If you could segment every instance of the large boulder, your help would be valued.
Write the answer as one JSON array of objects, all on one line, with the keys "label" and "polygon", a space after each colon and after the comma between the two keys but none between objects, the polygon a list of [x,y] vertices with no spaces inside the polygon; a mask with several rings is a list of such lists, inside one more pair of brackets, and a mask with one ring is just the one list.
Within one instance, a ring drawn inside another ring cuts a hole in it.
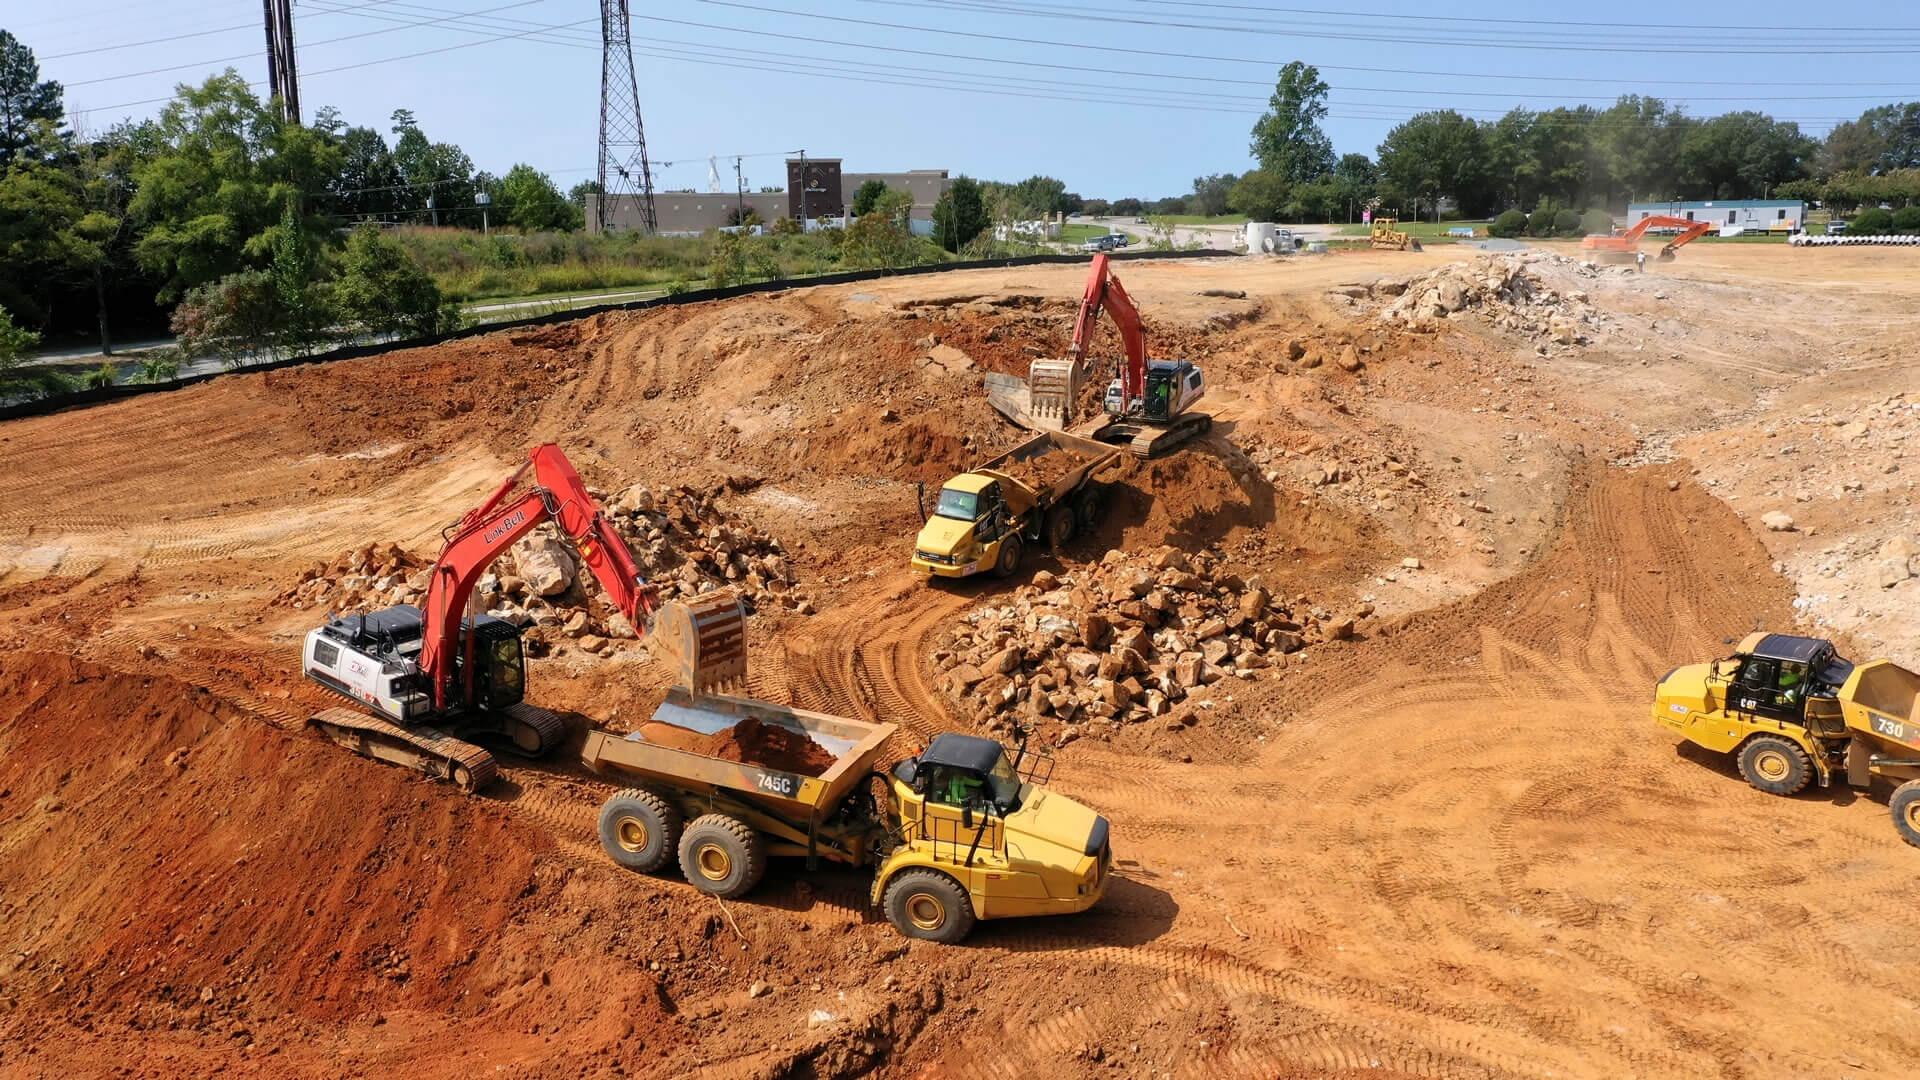
[{"label": "large boulder", "polygon": [[529,591],[535,595],[549,597],[565,592],[573,582],[577,569],[573,557],[562,542],[550,535],[536,534],[523,539],[512,548],[513,561],[517,576],[525,581]]}]

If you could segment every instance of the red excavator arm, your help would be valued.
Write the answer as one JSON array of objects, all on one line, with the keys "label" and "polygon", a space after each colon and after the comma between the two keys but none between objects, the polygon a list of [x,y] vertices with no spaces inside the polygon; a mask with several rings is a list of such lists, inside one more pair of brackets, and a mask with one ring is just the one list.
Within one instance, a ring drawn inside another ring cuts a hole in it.
[{"label": "red excavator arm", "polygon": [[1671,227],[1683,230],[1679,235],[1665,244],[1658,255],[1663,259],[1671,259],[1678,248],[1713,230],[1713,223],[1666,215],[1651,215],[1636,222],[1622,234],[1615,236],[1592,235],[1583,240],[1583,249],[1624,253],[1635,252],[1642,238],[1650,229]]},{"label": "red excavator arm", "polygon": [[[646,633],[648,617],[658,604],[652,588],[642,581],[630,550],[586,490],[575,468],[556,444],[535,446],[528,458],[483,504],[471,511],[448,531],[446,543],[430,574],[424,606],[424,638],[418,666],[431,679],[434,709],[443,710],[450,706],[450,678],[456,653],[464,647],[459,630],[470,596],[480,577],[498,556],[542,522],[554,520],[637,634]],[[530,468],[534,476],[531,488],[509,499]]]},{"label": "red excavator arm", "polygon": [[1117,277],[1110,272],[1108,254],[1095,254],[1073,333],[1070,357],[1076,371],[1082,366],[1102,308],[1109,310],[1122,337],[1126,353],[1126,362],[1122,370],[1122,387],[1128,402],[1144,396],[1146,364],[1146,344],[1139,311]]}]

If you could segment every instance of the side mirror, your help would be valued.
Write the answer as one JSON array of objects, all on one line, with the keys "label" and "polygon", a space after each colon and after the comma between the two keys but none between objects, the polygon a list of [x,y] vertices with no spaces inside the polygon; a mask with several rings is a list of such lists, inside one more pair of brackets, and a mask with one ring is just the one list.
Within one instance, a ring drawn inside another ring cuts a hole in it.
[{"label": "side mirror", "polygon": [[973,812],[971,805],[964,805],[962,808],[962,826],[966,829],[970,829],[974,827]]},{"label": "side mirror", "polygon": [[918,758],[907,758],[897,763],[892,770],[892,776],[901,783],[911,786],[916,782],[918,767]]},{"label": "side mirror", "polygon": [[915,486],[916,494],[916,504],[919,515],[923,522],[927,520],[928,516],[925,506],[924,499],[925,486],[924,481],[917,481]]}]

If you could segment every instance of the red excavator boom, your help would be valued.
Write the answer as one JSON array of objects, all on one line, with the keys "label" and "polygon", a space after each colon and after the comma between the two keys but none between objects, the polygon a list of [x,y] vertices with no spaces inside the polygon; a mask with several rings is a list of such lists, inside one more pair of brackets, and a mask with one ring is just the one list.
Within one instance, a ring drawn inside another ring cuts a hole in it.
[{"label": "red excavator boom", "polygon": [[1074,329],[1069,358],[1077,371],[1083,368],[1087,351],[1103,308],[1109,310],[1122,337],[1126,355],[1120,377],[1126,400],[1136,400],[1143,395],[1147,362],[1145,338],[1139,311],[1117,277],[1111,273],[1108,254],[1102,252],[1094,256]]},{"label": "red excavator boom", "polygon": [[[453,697],[449,683],[456,651],[472,646],[460,641],[460,628],[472,590],[494,560],[536,526],[551,519],[572,542],[580,556],[636,633],[643,633],[657,602],[652,588],[643,581],[629,549],[586,490],[575,468],[556,444],[543,444],[481,504],[448,531],[445,546],[431,570],[423,608],[424,630],[419,665],[430,681],[434,709],[450,709]],[[509,499],[531,469],[534,483],[527,490]],[[471,686],[461,688],[461,699],[471,699]],[[476,665],[466,664],[469,679]]]},{"label": "red excavator boom", "polygon": [[1658,257],[1662,259],[1671,259],[1678,248],[1713,230],[1712,223],[1664,215],[1650,215],[1639,220],[1623,233],[1616,235],[1589,235],[1582,242],[1582,249],[1597,252],[1631,254],[1637,251],[1641,238],[1652,228],[1677,228],[1683,231],[1663,246]]}]

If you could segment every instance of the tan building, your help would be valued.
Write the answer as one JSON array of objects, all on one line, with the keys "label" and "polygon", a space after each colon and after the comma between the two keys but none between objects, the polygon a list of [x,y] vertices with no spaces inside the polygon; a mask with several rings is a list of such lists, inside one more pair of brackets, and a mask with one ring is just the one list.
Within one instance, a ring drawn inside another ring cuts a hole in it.
[{"label": "tan building", "polygon": [[[669,235],[694,235],[730,224],[743,206],[768,223],[780,217],[800,218],[802,210],[799,158],[787,160],[788,189],[780,192],[656,192],[654,200],[658,232]],[[911,218],[918,232],[930,229],[933,206],[951,184],[947,169],[854,173],[841,171],[841,159],[807,158],[804,212],[811,219],[843,217],[862,183],[877,179],[891,188],[907,192],[913,199]],[[612,230],[636,229],[641,219],[638,201],[625,195],[613,210]],[[599,231],[599,195],[586,196],[586,223],[589,231]]]}]

